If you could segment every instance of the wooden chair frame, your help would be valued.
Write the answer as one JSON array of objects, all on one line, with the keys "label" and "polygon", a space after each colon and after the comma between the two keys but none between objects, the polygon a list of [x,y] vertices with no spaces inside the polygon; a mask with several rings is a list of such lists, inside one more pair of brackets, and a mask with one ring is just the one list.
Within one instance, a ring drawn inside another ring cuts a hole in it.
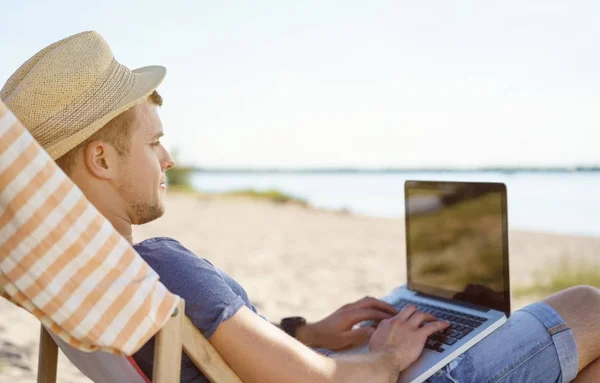
[{"label": "wooden chair frame", "polygon": [[[217,351],[185,315],[185,304],[182,299],[179,305],[174,312],[171,318],[155,336],[155,348],[153,370],[153,383],[171,383],[180,381],[181,352],[184,351],[193,362],[212,383],[241,383],[242,381],[228,365]],[[37,383],[56,383],[57,375],[58,347],[44,326],[41,325]]]}]

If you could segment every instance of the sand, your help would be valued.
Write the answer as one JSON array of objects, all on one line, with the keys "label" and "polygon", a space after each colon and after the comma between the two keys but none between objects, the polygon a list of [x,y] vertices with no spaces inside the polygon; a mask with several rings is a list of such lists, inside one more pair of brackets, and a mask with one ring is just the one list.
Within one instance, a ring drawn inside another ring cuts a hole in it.
[{"label": "sand", "polygon": [[[301,315],[317,321],[342,305],[367,295],[381,296],[405,281],[404,225],[401,220],[375,218],[314,209],[291,204],[281,204],[255,200],[211,197],[173,193],[166,197],[167,213],[160,220],[134,228],[134,237],[136,241],[157,236],[173,237],[198,255],[207,259],[227,272],[245,288],[259,312],[275,322],[284,316]],[[585,237],[510,231],[511,281],[513,287],[522,287],[534,282],[537,275],[550,266],[558,267],[561,260],[593,259],[600,251],[600,237]],[[29,314],[0,298],[0,382],[36,382],[39,322]],[[59,358],[59,382],[89,382],[62,354]],[[518,308],[532,301],[534,296],[513,300],[513,307]]]}]

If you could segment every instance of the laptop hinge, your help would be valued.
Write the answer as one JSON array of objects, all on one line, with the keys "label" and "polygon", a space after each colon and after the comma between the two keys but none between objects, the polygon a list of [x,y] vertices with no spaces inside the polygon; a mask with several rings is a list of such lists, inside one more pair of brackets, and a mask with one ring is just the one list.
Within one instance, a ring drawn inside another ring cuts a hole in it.
[{"label": "laptop hinge", "polygon": [[416,295],[419,296],[425,297],[429,299],[435,300],[446,303],[460,306],[482,312],[489,312],[491,309],[484,307],[466,302],[457,300],[453,300],[436,296],[431,295],[419,292],[416,292]]}]

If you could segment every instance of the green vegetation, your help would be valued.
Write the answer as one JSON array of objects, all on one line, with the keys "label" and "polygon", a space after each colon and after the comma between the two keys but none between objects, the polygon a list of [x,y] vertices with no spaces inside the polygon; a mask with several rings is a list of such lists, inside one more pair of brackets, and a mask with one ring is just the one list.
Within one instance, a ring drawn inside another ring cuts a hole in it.
[{"label": "green vegetation", "polygon": [[282,192],[276,189],[271,189],[262,191],[253,189],[244,189],[240,190],[235,190],[223,193],[226,196],[243,197],[262,200],[266,200],[278,203],[292,203],[307,207],[308,203],[306,200],[289,195]]},{"label": "green vegetation", "polygon": [[192,170],[188,167],[183,167],[175,166],[167,171],[166,173],[169,186],[182,186],[191,187],[191,176]]},{"label": "green vegetation", "polygon": [[550,268],[536,273],[534,285],[514,289],[512,294],[516,297],[533,296],[546,296],[576,285],[588,285],[600,287],[600,262],[582,261],[576,261],[564,257],[559,263]]},{"label": "green vegetation", "polygon": [[190,192],[195,191],[191,183],[191,176],[194,171],[194,168],[190,166],[181,166],[176,164],[179,162],[179,150],[176,148],[171,150],[172,156],[175,161],[175,166],[166,172],[167,182],[169,189],[173,191],[181,191]]},{"label": "green vegetation", "polygon": [[191,183],[191,175],[193,171],[192,168],[186,167],[177,167],[177,166],[170,169],[166,172],[167,180],[169,191],[195,192],[195,190]]},{"label": "green vegetation", "polygon": [[[192,193],[196,193],[211,197],[238,197],[265,200],[278,203],[292,203],[306,207],[309,206],[308,201],[284,193],[276,189],[262,190],[249,189],[235,190],[219,194],[205,193],[195,190],[192,184],[192,174],[199,170],[191,166],[181,165],[177,165],[166,172],[167,182],[169,191]],[[176,164],[179,163],[179,150],[175,147],[171,152]]]}]

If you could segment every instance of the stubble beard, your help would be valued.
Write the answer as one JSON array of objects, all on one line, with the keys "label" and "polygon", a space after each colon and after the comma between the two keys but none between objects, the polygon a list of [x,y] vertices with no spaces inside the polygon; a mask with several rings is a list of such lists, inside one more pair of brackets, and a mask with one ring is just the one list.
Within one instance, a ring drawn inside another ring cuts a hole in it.
[{"label": "stubble beard", "polygon": [[164,214],[165,210],[164,205],[160,201],[154,204],[144,203],[134,203],[131,207],[135,214],[135,221],[131,223],[137,225],[142,225],[150,222],[155,220],[159,218]]},{"label": "stubble beard", "polygon": [[135,225],[142,225],[160,218],[165,212],[165,207],[163,203],[160,199],[152,202],[140,201],[140,197],[130,188],[126,186],[119,187],[119,194],[124,198],[128,205],[128,209],[132,214],[131,223]]}]

